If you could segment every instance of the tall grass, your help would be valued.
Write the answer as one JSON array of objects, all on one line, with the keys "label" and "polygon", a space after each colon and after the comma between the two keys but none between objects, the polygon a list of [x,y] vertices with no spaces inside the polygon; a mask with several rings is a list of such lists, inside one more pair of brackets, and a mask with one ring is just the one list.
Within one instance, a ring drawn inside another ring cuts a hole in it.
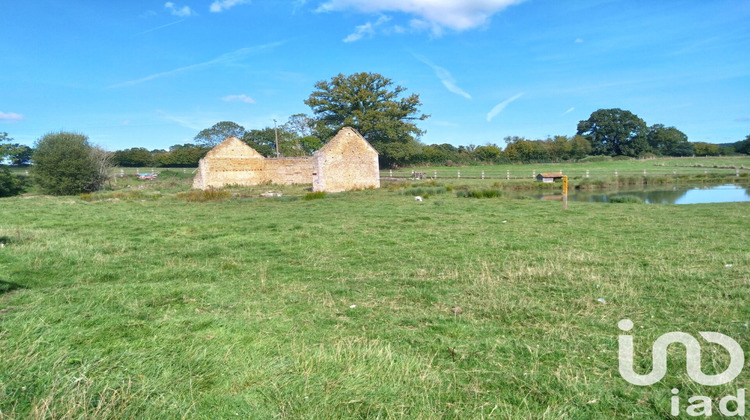
[{"label": "tall grass", "polygon": [[[573,203],[562,213],[559,204],[530,200],[466,200],[448,193],[440,196],[440,205],[422,205],[394,191],[382,190],[327,195],[323,200],[230,199],[195,202],[168,194],[157,199],[81,200],[76,197],[0,199],[0,311],[0,418],[550,418],[667,418],[672,388],[717,399],[744,386],[748,372],[726,386],[701,387],[685,376],[685,352],[670,352],[670,370],[663,381],[650,387],[632,386],[619,377],[617,356],[618,319],[634,320],[637,359],[645,370],[650,362],[649,344],[666,331],[720,331],[749,349],[750,291],[745,287],[750,274],[750,221],[745,203],[678,206],[639,206]],[[721,368],[728,358],[721,352],[705,351],[705,361]]]}]

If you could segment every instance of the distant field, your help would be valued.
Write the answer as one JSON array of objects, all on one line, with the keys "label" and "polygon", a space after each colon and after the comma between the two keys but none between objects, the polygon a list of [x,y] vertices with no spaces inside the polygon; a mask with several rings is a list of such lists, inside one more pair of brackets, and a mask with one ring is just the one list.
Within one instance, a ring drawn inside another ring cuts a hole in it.
[{"label": "distant field", "polygon": [[449,167],[442,166],[438,167],[405,168],[396,170],[381,170],[381,176],[388,176],[392,173],[394,177],[410,177],[413,171],[424,172],[427,177],[433,177],[436,173],[438,178],[458,178],[458,171],[462,178],[481,178],[484,170],[485,178],[498,179],[532,178],[533,175],[543,172],[562,172],[570,177],[585,177],[588,170],[590,178],[600,178],[614,176],[616,170],[619,176],[630,176],[643,175],[645,169],[647,175],[657,176],[670,175],[686,175],[707,173],[733,175],[738,168],[742,174],[750,171],[750,156],[734,157],[674,158],[639,160],[632,159],[601,162],[554,163],[532,164],[515,164]]},{"label": "distant field", "polygon": [[[669,418],[671,388],[679,388],[683,413],[690,395],[707,395],[715,401],[746,386],[750,372],[743,372],[732,384],[715,387],[699,386],[686,375],[684,349],[674,346],[666,378],[648,388],[628,384],[618,374],[618,320],[633,319],[638,371],[651,369],[651,342],[668,331],[719,331],[750,349],[750,288],[750,206],[738,203],[681,206],[591,203],[574,203],[563,213],[558,202],[496,198],[472,199],[455,195],[462,182],[386,182],[381,189],[304,198],[309,186],[232,188],[223,192],[186,194],[191,177],[180,172],[163,172],[157,181],[120,178],[111,190],[79,197],[24,197],[0,199],[0,339],[0,418],[310,418],[461,418],[536,419]],[[704,343],[704,371],[721,371],[728,359],[725,353]],[[413,189],[428,186],[433,194],[423,202],[415,202]],[[257,196],[267,190],[285,194],[277,199]],[[722,166],[732,162],[748,165],[747,160],[719,160]],[[637,170],[654,161],[630,163]]]}]

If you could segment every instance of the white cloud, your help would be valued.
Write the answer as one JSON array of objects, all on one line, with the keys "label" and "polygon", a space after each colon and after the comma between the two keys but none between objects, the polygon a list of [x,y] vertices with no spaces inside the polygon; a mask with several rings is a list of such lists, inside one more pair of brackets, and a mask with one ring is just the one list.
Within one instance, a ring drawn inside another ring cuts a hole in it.
[{"label": "white cloud", "polygon": [[354,42],[359,40],[366,36],[371,38],[375,33],[375,28],[385,23],[391,19],[386,16],[381,16],[375,23],[369,22],[363,25],[356,26],[355,32],[349,35],[343,39],[343,42]]},{"label": "white cloud", "polygon": [[187,17],[192,16],[197,14],[193,11],[189,6],[178,7],[172,2],[166,2],[164,7],[169,10],[172,15],[180,17]]},{"label": "white cloud", "polygon": [[256,102],[252,98],[244,94],[239,94],[241,95],[228,95],[222,98],[222,101],[229,102],[241,102],[250,104],[254,104]]},{"label": "white cloud", "polygon": [[566,115],[574,111],[575,109],[576,108],[572,107],[570,108],[560,115],[562,116]]},{"label": "white cloud", "polygon": [[127,120],[123,121],[121,125],[123,126],[127,126],[131,124],[131,121],[130,120]]},{"label": "white cloud", "polygon": [[328,0],[316,10],[320,12],[328,12],[350,10],[366,13],[401,12],[417,16],[419,18],[411,22],[412,27],[430,28],[435,32],[436,28],[446,27],[454,30],[461,31],[478,27],[485,25],[493,14],[497,13],[512,5],[521,3],[525,0],[479,0],[467,1],[445,0]]},{"label": "white cloud", "polygon": [[584,40],[581,38],[577,38],[575,41],[575,43],[584,43]]},{"label": "white cloud", "polygon": [[0,111],[0,122],[16,122],[20,121],[24,119],[24,115],[16,113],[12,112],[4,112]]},{"label": "white cloud", "polygon": [[520,93],[498,104],[488,113],[486,118],[489,123],[495,116],[496,116],[500,113],[511,103],[518,99],[524,95],[524,93]]},{"label": "white cloud", "polygon": [[215,0],[210,6],[210,12],[217,13],[227,10],[237,5],[248,4],[252,1],[248,0]]},{"label": "white cloud", "polygon": [[419,60],[426,64],[432,68],[436,75],[441,81],[446,88],[451,92],[457,94],[471,100],[471,95],[456,85],[456,81],[448,70],[434,64],[425,58],[421,56],[414,56]]}]

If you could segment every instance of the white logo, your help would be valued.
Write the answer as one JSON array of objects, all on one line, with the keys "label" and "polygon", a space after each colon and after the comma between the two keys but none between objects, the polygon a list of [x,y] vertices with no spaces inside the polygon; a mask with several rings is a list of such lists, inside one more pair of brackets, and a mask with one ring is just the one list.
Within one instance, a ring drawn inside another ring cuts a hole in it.
[{"label": "white logo", "polygon": [[[633,369],[633,337],[629,335],[619,335],[619,370],[622,377],[633,385],[646,386],[659,382],[665,375],[667,370],[667,349],[670,344],[679,343],[685,346],[686,352],[686,370],[692,380],[702,385],[715,386],[726,384],[736,378],[742,371],[744,364],[744,352],[738,343],[733,339],[723,334],[715,332],[700,332],[701,337],[708,342],[719,344],[729,352],[730,358],[730,364],[724,372],[713,375],[705,375],[701,369],[701,346],[697,339],[687,333],[679,332],[669,332],[659,337],[653,344],[652,359],[652,371],[645,375],[636,374]],[[623,319],[618,322],[618,327],[623,331],[630,331],[634,325],[630,319]]]}]

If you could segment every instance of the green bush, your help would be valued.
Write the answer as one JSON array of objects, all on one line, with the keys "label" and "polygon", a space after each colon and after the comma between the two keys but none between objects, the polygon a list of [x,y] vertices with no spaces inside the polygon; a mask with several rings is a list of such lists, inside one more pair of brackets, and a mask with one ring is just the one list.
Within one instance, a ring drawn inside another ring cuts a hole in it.
[{"label": "green bush", "polygon": [[8,197],[17,195],[23,192],[24,189],[23,180],[19,177],[12,174],[9,169],[0,166],[0,197]]},{"label": "green bush", "polygon": [[308,193],[302,198],[305,200],[310,200],[321,199],[325,198],[326,194],[324,191],[317,191],[319,192],[314,192]]},{"label": "green bush", "polygon": [[641,198],[634,196],[628,195],[625,195],[621,196],[617,196],[608,198],[608,202],[611,203],[617,203],[638,204],[643,204],[644,202]]},{"label": "green bush", "polygon": [[96,191],[100,189],[108,179],[110,166],[110,154],[89,144],[88,139],[85,135],[65,132],[47,134],[36,143],[34,151],[32,172],[34,180],[45,193],[56,195],[72,195]]},{"label": "green bush", "polygon": [[483,189],[481,190],[476,189],[472,190],[460,190],[456,192],[456,197],[475,198],[496,198],[502,196],[503,192],[499,190],[495,189]]}]

